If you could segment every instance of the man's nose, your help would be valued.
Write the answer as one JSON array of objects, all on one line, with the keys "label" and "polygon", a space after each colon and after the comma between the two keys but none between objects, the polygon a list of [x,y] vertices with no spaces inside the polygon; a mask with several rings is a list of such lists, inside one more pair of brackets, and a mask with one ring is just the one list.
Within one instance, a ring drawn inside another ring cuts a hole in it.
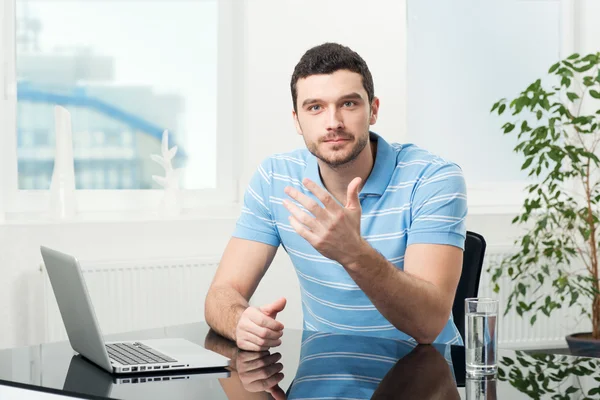
[{"label": "man's nose", "polygon": [[333,107],[328,110],[327,119],[327,130],[339,130],[344,128],[343,121],[339,109]]}]

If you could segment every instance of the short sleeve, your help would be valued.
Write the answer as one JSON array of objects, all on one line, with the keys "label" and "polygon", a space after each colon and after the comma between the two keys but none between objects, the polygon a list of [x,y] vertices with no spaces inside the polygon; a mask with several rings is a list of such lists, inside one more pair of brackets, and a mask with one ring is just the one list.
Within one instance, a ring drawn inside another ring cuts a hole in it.
[{"label": "short sleeve", "polygon": [[269,205],[269,196],[271,185],[271,164],[269,158],[261,163],[253,175],[245,192],[241,214],[237,221],[233,236],[238,238],[261,242],[273,246],[278,247],[280,243],[280,238]]},{"label": "short sleeve", "polygon": [[466,186],[462,170],[456,164],[449,163],[441,165],[433,165],[416,186],[411,203],[411,225],[408,232],[407,245],[421,243],[451,245],[463,249],[466,235],[466,226],[465,221],[467,213],[467,203]]}]

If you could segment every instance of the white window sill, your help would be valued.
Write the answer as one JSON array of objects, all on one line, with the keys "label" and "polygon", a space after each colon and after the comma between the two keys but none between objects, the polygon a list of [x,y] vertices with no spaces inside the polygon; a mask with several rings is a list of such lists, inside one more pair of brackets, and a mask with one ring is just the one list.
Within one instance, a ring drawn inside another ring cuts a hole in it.
[{"label": "white window sill", "polygon": [[522,212],[522,205],[510,204],[501,205],[499,204],[472,204],[468,206],[468,215],[472,216],[475,215],[506,215],[515,216]]},{"label": "white window sill", "polygon": [[159,212],[131,212],[117,211],[95,212],[85,212],[77,213],[73,218],[63,219],[54,217],[49,213],[24,212],[20,213],[16,212],[8,213],[4,213],[4,219],[0,218],[0,226],[14,226],[27,225],[31,226],[40,225],[77,224],[130,223],[165,222],[194,221],[219,220],[236,220],[239,216],[240,210],[240,206],[232,206],[228,207],[210,207],[193,210],[183,210],[178,216],[164,216],[157,213]]},{"label": "white window sill", "polygon": [[[4,220],[0,219],[0,226],[43,225],[74,224],[136,223],[159,222],[200,221],[214,220],[236,221],[240,214],[240,206],[217,208],[208,208],[200,210],[183,210],[181,214],[176,216],[162,216],[155,212],[124,212],[120,211],[108,212],[90,212],[78,213],[74,218],[68,219],[53,218],[49,213],[9,213],[4,215]],[[478,205],[469,205],[468,216],[489,215],[507,215],[514,216],[521,212],[521,205],[490,205],[480,204]]]}]

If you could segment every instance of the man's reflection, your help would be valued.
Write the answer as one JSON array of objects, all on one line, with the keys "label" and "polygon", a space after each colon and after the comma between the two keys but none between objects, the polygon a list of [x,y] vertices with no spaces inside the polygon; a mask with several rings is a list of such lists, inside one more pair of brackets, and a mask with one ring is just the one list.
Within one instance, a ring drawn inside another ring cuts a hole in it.
[{"label": "man's reflection", "polygon": [[247,352],[238,350],[234,343],[211,331],[207,336],[205,346],[232,359],[233,372],[230,379],[220,379],[221,384],[229,399],[247,398],[254,399],[297,399],[317,396],[321,398],[385,399],[404,398],[433,399],[460,399],[454,378],[449,345],[416,345],[415,343],[370,337],[345,335],[331,333],[303,332],[300,362],[294,379],[286,394],[278,385],[283,376],[279,353],[261,352]]},{"label": "man's reflection", "polygon": [[281,358],[281,353],[270,353],[269,351],[255,352],[239,350],[235,343],[219,335],[211,329],[205,339],[205,347],[221,354],[231,359],[230,369],[231,373],[230,378],[218,380],[229,399],[248,399],[252,400],[267,399],[285,400],[286,396],[284,392],[278,385],[284,376],[282,372],[283,365],[278,362]]}]

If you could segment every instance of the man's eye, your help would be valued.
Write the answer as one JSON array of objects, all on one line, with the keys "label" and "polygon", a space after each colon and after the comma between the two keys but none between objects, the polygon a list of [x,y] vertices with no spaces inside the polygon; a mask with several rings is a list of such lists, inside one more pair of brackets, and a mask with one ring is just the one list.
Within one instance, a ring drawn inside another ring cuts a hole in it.
[{"label": "man's eye", "polygon": [[346,101],[344,104],[344,106],[349,107],[351,107],[355,105],[355,102],[353,101]]},{"label": "man's eye", "polygon": [[319,105],[314,105],[309,107],[309,111],[317,111],[321,108],[320,107]]}]

